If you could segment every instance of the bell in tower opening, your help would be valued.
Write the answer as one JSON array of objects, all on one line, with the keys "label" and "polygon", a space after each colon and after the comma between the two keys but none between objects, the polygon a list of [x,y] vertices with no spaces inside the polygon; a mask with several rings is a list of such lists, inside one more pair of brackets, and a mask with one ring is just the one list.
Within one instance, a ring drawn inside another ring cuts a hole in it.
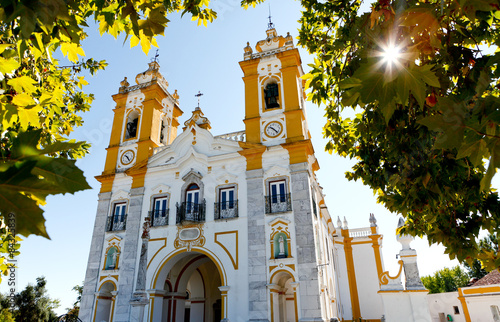
[{"label": "bell in tower opening", "polygon": [[265,97],[266,109],[278,108],[280,107],[279,102],[279,97],[278,84],[274,83],[270,83],[265,87],[264,91]]},{"label": "bell in tower opening", "polygon": [[126,135],[125,139],[135,138],[137,134],[138,117],[134,117],[132,116],[127,123],[126,130]]}]

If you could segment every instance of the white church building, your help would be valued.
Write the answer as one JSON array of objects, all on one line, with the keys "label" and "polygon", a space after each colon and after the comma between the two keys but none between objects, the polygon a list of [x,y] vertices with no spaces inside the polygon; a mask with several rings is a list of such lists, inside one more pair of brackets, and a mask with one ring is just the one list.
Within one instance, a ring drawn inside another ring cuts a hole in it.
[{"label": "white church building", "polygon": [[[116,103],[112,131],[103,173],[98,177],[101,187],[79,317],[83,322],[166,321],[194,321],[198,322],[239,321],[269,322],[296,321],[429,321],[424,289],[419,279],[415,251],[409,248],[409,239],[403,236],[399,275],[392,277],[385,271],[381,252],[382,236],[378,233],[375,216],[366,214],[368,228],[349,229],[346,220],[332,219],[324,201],[322,189],[315,174],[319,167],[310,138],[306,117],[303,73],[300,56],[291,36],[279,36],[271,24],[265,39],[245,48],[241,66],[245,91],[245,117],[241,132],[212,136],[210,122],[198,106],[183,125],[178,120],[182,113],[177,92],[171,93],[156,61],[151,62],[147,70],[138,74],[132,86],[125,78],[113,99]],[[405,288],[401,282],[402,275],[406,275]]]}]

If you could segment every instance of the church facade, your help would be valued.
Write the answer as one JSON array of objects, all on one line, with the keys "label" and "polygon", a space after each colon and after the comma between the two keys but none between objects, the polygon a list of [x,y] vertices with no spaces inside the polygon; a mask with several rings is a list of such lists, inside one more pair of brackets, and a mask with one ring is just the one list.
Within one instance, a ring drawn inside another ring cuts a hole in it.
[{"label": "church facade", "polygon": [[182,113],[177,92],[171,93],[156,61],[151,62],[147,71],[138,74],[132,86],[125,79],[113,98],[116,104],[112,131],[103,173],[98,178],[101,188],[80,310],[81,321],[159,321],[332,321],[336,318],[340,321],[383,321],[385,312],[381,289],[384,273],[381,251],[382,236],[378,234],[375,216],[369,215],[369,228],[349,229],[346,220],[332,220],[315,173],[319,168],[310,139],[305,111],[303,71],[299,54],[290,35],[279,36],[271,25],[265,39],[244,48],[244,58],[240,63],[245,89],[244,131],[212,136],[210,122],[198,106],[181,126],[179,119]]}]

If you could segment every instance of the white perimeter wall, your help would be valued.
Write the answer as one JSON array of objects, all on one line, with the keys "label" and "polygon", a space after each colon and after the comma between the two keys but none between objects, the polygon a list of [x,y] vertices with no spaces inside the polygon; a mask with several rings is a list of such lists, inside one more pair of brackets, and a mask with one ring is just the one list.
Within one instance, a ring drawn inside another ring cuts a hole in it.
[{"label": "white perimeter wall", "polygon": [[[428,294],[427,299],[431,316],[432,322],[439,322],[439,313],[444,313],[446,318],[448,314],[452,316],[454,322],[466,322],[463,309],[461,304],[458,298],[458,292],[448,292],[446,293]],[[454,306],[457,306],[459,309],[459,314],[454,314]]]}]

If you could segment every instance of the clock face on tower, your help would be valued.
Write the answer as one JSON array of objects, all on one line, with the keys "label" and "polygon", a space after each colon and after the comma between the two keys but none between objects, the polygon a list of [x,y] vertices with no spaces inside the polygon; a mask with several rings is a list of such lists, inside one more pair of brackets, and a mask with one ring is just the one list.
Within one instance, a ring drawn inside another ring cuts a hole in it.
[{"label": "clock face on tower", "polygon": [[282,133],[282,127],[281,123],[274,121],[267,124],[264,131],[266,135],[271,138],[274,138],[278,136]]},{"label": "clock face on tower", "polygon": [[134,159],[135,158],[135,154],[134,151],[130,150],[126,150],[121,156],[121,162],[123,165],[127,165],[131,163]]}]

